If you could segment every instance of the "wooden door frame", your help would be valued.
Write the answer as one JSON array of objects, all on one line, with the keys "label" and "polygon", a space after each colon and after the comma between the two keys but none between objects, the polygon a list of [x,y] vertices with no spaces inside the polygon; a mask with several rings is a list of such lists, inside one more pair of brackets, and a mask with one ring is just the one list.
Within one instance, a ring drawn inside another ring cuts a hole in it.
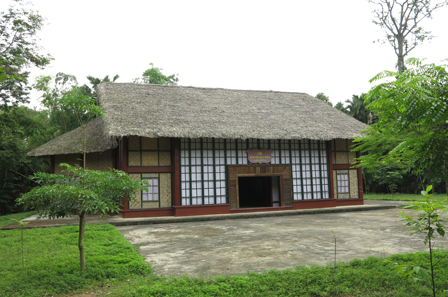
[{"label": "wooden door frame", "polygon": [[230,209],[239,209],[239,192],[238,177],[254,177],[261,176],[265,177],[272,176],[279,176],[279,190],[280,206],[292,206],[292,192],[291,169],[290,165],[227,165],[228,175],[229,204]]}]

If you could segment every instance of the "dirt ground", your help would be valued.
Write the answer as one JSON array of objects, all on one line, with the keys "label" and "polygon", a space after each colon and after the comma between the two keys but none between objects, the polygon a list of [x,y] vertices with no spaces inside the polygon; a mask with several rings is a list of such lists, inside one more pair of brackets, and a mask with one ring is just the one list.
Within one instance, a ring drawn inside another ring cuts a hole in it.
[{"label": "dirt ground", "polygon": [[[332,230],[336,237],[337,261],[349,261],[356,258],[363,259],[371,256],[384,257],[392,254],[424,251],[428,248],[423,243],[423,235],[408,235],[399,215],[401,209],[389,209],[354,212],[330,213],[290,216],[195,222],[132,226],[122,226],[116,227],[132,244],[140,248],[140,252],[154,269],[156,274],[169,275],[210,276],[240,274],[250,271],[261,272],[265,270],[294,268],[299,265],[324,265],[333,261],[335,245]],[[439,248],[448,248],[448,240],[438,238],[435,245]]]}]

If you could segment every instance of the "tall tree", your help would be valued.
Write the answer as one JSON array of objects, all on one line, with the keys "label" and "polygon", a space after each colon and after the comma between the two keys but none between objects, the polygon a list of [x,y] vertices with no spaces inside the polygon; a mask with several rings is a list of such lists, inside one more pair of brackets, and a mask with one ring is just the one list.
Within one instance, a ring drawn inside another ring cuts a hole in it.
[{"label": "tall tree", "polygon": [[421,22],[425,19],[432,19],[432,14],[435,10],[444,6],[448,5],[448,0],[369,0],[369,2],[375,4],[377,8],[374,11],[374,16],[373,23],[381,27],[386,32],[386,38],[381,42],[388,42],[394,49],[397,59],[397,69],[400,74],[405,70],[404,58],[421,42],[432,39],[431,31],[427,31],[421,26]]},{"label": "tall tree", "polygon": [[154,67],[154,63],[150,63],[151,68],[148,69],[143,73],[141,78],[137,78],[133,80],[133,83],[153,84],[170,85],[177,85],[178,80],[178,74],[174,74],[167,76],[162,73],[163,68],[160,68]]},{"label": "tall tree", "polygon": [[[52,58],[48,55],[41,54],[40,49],[37,43],[37,33],[41,30],[43,23],[43,17],[36,12],[25,8],[22,0],[15,0],[16,5],[11,7],[6,11],[0,12],[0,64],[3,69],[0,73],[0,78],[3,77],[3,81],[0,84],[0,97],[2,101],[2,106],[5,110],[10,106],[28,102],[28,96],[30,88],[28,85],[28,79],[29,73],[27,69],[32,66],[43,68],[50,63]],[[14,79],[4,79],[9,77]]]},{"label": "tall tree", "polygon": [[433,64],[423,64],[419,59],[410,59],[406,62],[411,68],[402,73],[387,71],[381,73],[374,77],[370,82],[377,82],[386,81],[371,89],[366,97],[367,100],[375,98],[368,107],[378,116],[378,121],[370,126],[364,138],[356,139],[361,143],[355,150],[364,151],[369,151],[368,155],[362,155],[360,165],[366,168],[374,168],[384,165],[393,165],[403,168],[408,168],[414,175],[425,171],[425,177],[436,181],[443,180],[446,184],[447,193],[448,190],[448,65],[437,66]]}]

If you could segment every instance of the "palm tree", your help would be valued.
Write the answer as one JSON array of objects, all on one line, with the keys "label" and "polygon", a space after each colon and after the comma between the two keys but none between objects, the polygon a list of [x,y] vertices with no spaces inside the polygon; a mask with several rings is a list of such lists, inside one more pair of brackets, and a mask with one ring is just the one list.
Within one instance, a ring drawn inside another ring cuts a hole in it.
[{"label": "palm tree", "polygon": [[352,116],[356,119],[366,124],[371,124],[372,116],[373,116],[369,109],[366,106],[371,103],[370,102],[364,103],[366,93],[365,95],[364,93],[359,96],[357,95],[353,95],[351,100],[346,100],[347,105],[346,110],[348,110],[348,114]]}]

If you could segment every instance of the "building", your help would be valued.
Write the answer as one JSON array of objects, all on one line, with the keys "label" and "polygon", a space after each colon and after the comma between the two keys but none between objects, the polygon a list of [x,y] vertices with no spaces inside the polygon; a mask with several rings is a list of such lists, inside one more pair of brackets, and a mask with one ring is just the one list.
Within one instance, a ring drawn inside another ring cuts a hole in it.
[{"label": "building", "polygon": [[[267,91],[253,91],[123,83],[103,83],[98,86],[98,102],[106,113],[102,118],[93,121],[87,125],[87,168],[105,170],[110,167],[124,170],[134,179],[146,179],[152,185],[147,192],[139,193],[137,201],[126,201],[122,210],[123,217],[169,216],[179,216],[313,208],[363,204],[361,169],[351,168],[357,153],[350,152],[352,141],[366,125],[307,94]],[[60,173],[59,163],[79,164],[79,142],[82,138],[82,128],[77,128],[29,152],[28,156],[45,156],[51,158],[52,172]]]}]

